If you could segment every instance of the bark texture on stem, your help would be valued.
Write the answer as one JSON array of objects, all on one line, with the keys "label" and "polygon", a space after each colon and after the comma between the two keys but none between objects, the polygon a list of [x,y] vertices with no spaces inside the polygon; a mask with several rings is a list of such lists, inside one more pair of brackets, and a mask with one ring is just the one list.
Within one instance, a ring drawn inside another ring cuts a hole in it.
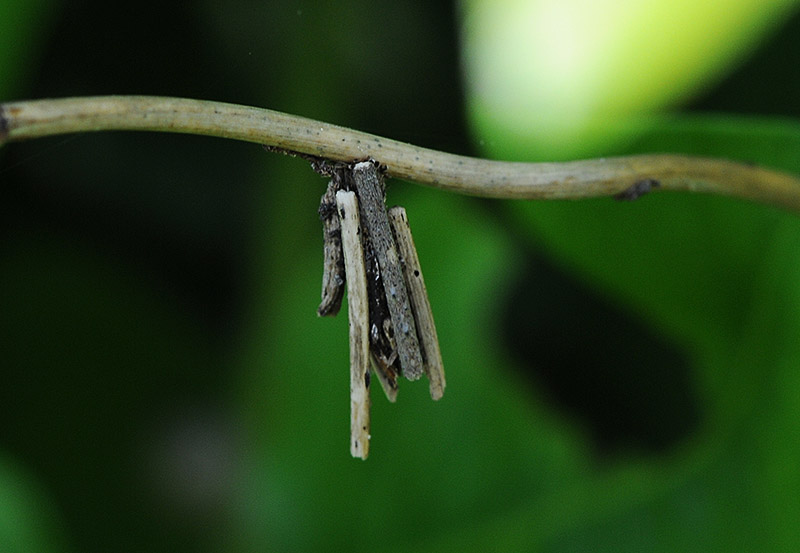
[{"label": "bark texture on stem", "polygon": [[800,177],[750,164],[719,159],[670,154],[643,155],[552,163],[530,163],[495,161],[448,154],[301,117],[264,109],[202,100],[139,96],[104,96],[0,103],[0,141],[16,141],[57,134],[113,130],[133,130],[186,133],[236,139],[333,160],[351,162],[371,158],[380,160],[387,168],[387,175],[460,193],[498,198],[535,199],[572,199],[617,195],[644,181],[658,182],[661,189],[722,194],[774,205],[800,212]]}]

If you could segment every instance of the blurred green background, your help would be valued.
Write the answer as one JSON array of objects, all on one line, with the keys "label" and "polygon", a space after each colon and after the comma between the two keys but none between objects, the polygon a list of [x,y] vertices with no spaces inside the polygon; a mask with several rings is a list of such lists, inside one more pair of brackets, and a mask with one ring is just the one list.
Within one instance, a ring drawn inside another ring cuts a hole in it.
[{"label": "blurred green background", "polygon": [[[374,390],[371,455],[365,463],[349,457],[347,318],[317,319],[322,253],[317,207],[325,182],[300,161],[263,152],[258,146],[191,136],[109,133],[54,138],[6,146],[0,157],[0,552],[136,551],[512,551],[792,551],[800,541],[800,222],[795,215],[727,198],[657,193],[630,204],[605,200],[548,203],[480,200],[395,182],[387,198],[408,208],[436,317],[449,382],[444,399],[434,404],[424,383],[402,385],[396,405]],[[792,2],[653,3],[650,10],[627,10],[631,2],[597,2],[585,34],[586,6],[579,2],[365,2],[151,1],[118,4],[89,0],[4,0],[0,6],[0,100],[103,94],[175,95],[269,107],[447,151],[514,159],[549,159],[659,151],[707,154],[746,160],[800,173],[800,19]],[[550,43],[504,40],[541,39],[537,27],[552,30]]]}]

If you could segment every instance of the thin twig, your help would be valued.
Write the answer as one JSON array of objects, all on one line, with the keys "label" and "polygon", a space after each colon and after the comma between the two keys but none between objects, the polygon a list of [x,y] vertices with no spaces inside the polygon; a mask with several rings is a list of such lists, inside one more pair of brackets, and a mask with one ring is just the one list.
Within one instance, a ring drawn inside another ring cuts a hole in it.
[{"label": "thin twig", "polygon": [[396,244],[389,222],[384,200],[384,188],[380,171],[373,162],[360,162],[352,169],[352,179],[358,196],[362,227],[375,253],[384,287],[384,293],[393,331],[393,335],[403,375],[410,380],[420,379],[423,372],[423,363],[417,335],[417,330]]},{"label": "thin twig", "polygon": [[361,243],[358,202],[354,192],[340,190],[335,196],[341,222],[342,242],[348,290],[348,311],[350,335],[350,386],[351,408],[351,453],[353,457],[367,458],[369,450],[370,412],[369,381],[369,330],[367,288],[363,252]]},{"label": "thin twig", "polygon": [[432,399],[437,400],[442,398],[446,384],[442,358],[432,311],[419,260],[405,209],[400,206],[394,206],[388,212],[388,217],[402,261],[402,267],[407,286],[418,334],[424,369],[429,379],[429,388]]},{"label": "thin twig", "polygon": [[0,104],[0,143],[68,133],[111,130],[136,130],[187,133],[243,140],[328,159],[349,162],[374,158],[386,166],[388,175],[460,193],[499,198],[536,199],[574,199],[621,194],[641,182],[659,183],[661,189],[723,194],[780,206],[800,213],[800,177],[748,164],[719,159],[667,154],[644,155],[554,163],[501,162],[460,156],[422,148],[329,124],[265,109],[198,100],[134,96],[107,96],[79,98],[12,102]]}]

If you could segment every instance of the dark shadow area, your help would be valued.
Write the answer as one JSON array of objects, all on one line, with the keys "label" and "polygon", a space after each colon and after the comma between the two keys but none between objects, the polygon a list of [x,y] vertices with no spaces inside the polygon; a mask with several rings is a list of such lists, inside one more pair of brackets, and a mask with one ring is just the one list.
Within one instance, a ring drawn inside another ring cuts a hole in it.
[{"label": "dark shadow area", "polygon": [[630,452],[652,455],[665,453],[685,439],[696,429],[701,419],[701,411],[691,379],[692,368],[680,350],[633,315],[599,295],[568,272],[562,270],[543,254],[527,253],[526,269],[501,303],[502,339],[531,385],[541,389],[554,407],[579,423],[590,435],[599,454],[604,457]]}]

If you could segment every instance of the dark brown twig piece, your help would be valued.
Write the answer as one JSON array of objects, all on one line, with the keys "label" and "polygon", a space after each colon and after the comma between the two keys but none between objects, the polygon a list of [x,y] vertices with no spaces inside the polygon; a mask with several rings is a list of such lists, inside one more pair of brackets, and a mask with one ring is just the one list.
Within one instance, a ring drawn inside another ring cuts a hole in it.
[{"label": "dark brown twig piece", "polygon": [[319,215],[323,225],[324,257],[321,302],[317,310],[318,316],[334,316],[339,312],[344,292],[345,274],[342,246],[340,217],[337,213],[337,203],[336,199],[337,183],[332,178],[325,193],[322,197],[319,209]]}]

